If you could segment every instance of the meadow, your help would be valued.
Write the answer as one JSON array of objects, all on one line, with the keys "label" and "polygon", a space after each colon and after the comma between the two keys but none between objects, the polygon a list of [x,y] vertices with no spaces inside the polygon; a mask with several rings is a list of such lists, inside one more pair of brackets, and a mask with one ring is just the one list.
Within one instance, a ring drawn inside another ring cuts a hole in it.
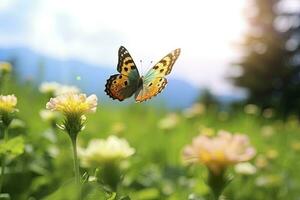
[{"label": "meadow", "polygon": [[[118,187],[118,199],[147,200],[181,200],[185,199],[194,200],[210,199],[210,189],[207,185],[208,172],[204,164],[188,165],[183,162],[182,153],[184,146],[191,143],[192,138],[200,134],[213,136],[220,130],[224,130],[234,133],[242,133],[248,136],[252,145],[256,150],[256,155],[250,162],[252,171],[240,170],[234,166],[229,166],[225,176],[230,177],[230,181],[223,194],[226,199],[239,200],[295,200],[300,199],[300,162],[299,158],[300,148],[300,134],[299,122],[297,116],[291,116],[284,120],[280,119],[275,110],[267,110],[263,111],[254,105],[250,105],[233,110],[219,110],[214,107],[206,107],[200,104],[185,110],[169,110],[163,107],[155,107],[132,102],[128,105],[120,106],[118,102],[111,104],[101,103],[101,97],[98,101],[97,112],[87,116],[86,127],[78,136],[78,145],[85,148],[89,141],[96,138],[106,139],[110,134],[126,139],[131,147],[135,149],[135,153],[123,162],[124,170],[121,183]],[[56,199],[64,199],[69,200],[76,199],[74,186],[72,181],[74,176],[71,143],[66,133],[58,129],[56,125],[43,120],[40,115],[40,111],[45,108],[46,104],[49,100],[48,96],[40,93],[38,87],[29,83],[21,84],[12,80],[5,85],[2,94],[15,94],[18,99],[16,118],[9,127],[8,138],[22,137],[25,145],[24,150],[20,155],[10,157],[7,164],[1,199],[23,200]],[[82,191],[84,199],[117,199],[106,191],[100,184],[93,182],[91,177],[95,173],[95,169],[82,167],[79,172],[85,181]]]}]

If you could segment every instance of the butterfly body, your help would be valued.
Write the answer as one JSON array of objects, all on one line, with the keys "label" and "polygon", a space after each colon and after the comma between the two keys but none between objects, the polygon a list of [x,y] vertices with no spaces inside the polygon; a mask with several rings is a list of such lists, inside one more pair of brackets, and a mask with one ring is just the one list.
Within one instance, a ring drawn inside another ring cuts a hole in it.
[{"label": "butterfly body", "polygon": [[167,79],[164,77],[171,72],[173,66],[176,60],[180,54],[180,49],[176,49],[163,58],[152,68],[147,72],[145,76],[140,76],[136,66],[132,58],[129,53],[125,48],[121,46],[119,50],[119,59],[117,69],[120,74],[116,74],[111,76],[107,81],[105,88],[105,92],[112,98],[121,101],[134,95],[136,102],[141,102],[147,100],[160,93],[165,87],[167,83]]}]

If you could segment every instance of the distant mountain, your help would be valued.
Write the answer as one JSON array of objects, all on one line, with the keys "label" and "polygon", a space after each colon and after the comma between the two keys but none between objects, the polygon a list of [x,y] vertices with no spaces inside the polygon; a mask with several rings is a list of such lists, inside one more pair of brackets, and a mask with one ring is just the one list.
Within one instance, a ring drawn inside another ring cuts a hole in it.
[{"label": "distant mountain", "polygon": [[[70,84],[78,86],[84,91],[88,93],[96,93],[100,98],[102,102],[112,102],[104,92],[104,88],[107,78],[117,71],[111,66],[101,66],[74,59],[65,60],[43,55],[27,48],[18,47],[16,48],[0,48],[0,60],[12,61],[18,75],[22,81],[29,80],[33,81],[37,85],[44,81],[55,81],[66,84]],[[148,102],[149,103],[159,105],[164,104],[171,108],[182,108],[187,107],[192,104],[199,95],[200,89],[191,85],[186,81],[174,79],[169,79],[168,84],[164,91],[154,99]],[[124,102],[132,102],[132,99]]]}]

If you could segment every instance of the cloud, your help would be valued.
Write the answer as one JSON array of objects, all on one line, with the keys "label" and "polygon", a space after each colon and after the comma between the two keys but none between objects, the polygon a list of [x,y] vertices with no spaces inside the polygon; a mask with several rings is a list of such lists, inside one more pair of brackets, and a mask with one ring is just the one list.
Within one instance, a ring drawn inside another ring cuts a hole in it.
[{"label": "cloud", "polygon": [[[162,1],[156,0],[149,1],[131,0],[126,1],[114,0],[107,1],[99,0],[76,1],[70,0],[49,0],[39,1],[31,0],[21,1],[14,0],[4,7],[3,12],[0,16],[0,45],[11,45],[20,44],[28,46],[36,50],[50,55],[67,59],[71,57],[109,66],[115,66],[117,61],[117,50],[120,45],[125,45],[137,61],[141,59],[148,64],[151,60],[155,62],[170,51],[178,47],[182,47],[182,53],[171,76],[183,79],[199,86],[205,85],[213,89],[216,93],[226,93],[231,92],[230,85],[224,80],[224,76],[231,60],[235,58],[235,53],[230,45],[232,41],[239,39],[244,26],[240,11],[243,5],[240,0],[224,1],[213,0],[205,1],[192,0],[187,2],[174,0],[166,0]],[[142,69],[143,73],[149,69]]]},{"label": "cloud", "polygon": [[15,6],[16,0],[1,0],[0,3],[0,11],[3,11],[8,10]]}]

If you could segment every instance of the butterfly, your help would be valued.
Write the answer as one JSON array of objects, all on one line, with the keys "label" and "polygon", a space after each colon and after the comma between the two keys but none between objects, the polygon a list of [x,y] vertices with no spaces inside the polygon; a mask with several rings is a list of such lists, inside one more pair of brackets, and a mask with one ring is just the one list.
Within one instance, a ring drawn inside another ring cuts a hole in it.
[{"label": "butterfly", "polygon": [[165,56],[148,71],[145,76],[140,76],[137,68],[131,56],[125,47],[121,46],[118,52],[119,61],[118,59],[117,71],[121,74],[117,74],[110,76],[105,86],[105,91],[112,99],[122,101],[125,99],[130,97],[135,93],[135,102],[142,102],[152,98],[161,92],[165,87],[167,83],[166,75],[170,74],[170,73],[175,62],[179,56],[181,51],[179,48],[174,50]]}]

